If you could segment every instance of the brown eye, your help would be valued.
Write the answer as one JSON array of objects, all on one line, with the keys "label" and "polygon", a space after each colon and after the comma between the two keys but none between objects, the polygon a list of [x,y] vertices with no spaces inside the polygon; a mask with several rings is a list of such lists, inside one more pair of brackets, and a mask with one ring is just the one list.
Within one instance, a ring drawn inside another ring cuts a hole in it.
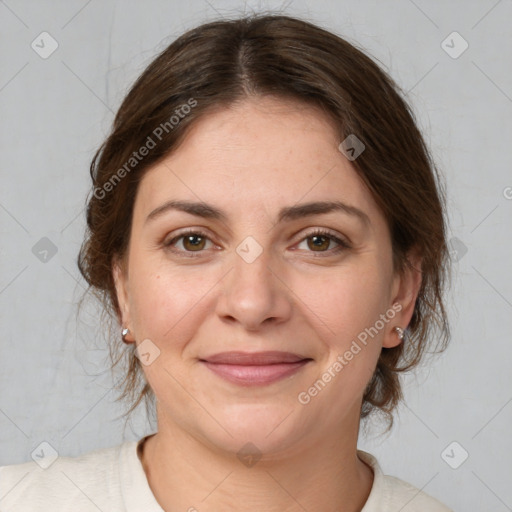
[{"label": "brown eye", "polygon": [[[307,247],[303,249],[308,252],[321,253],[325,253],[326,256],[337,254],[345,250],[350,249],[351,245],[347,242],[329,231],[318,229],[310,233],[304,238],[302,240],[299,246],[305,243]],[[334,243],[334,247],[330,246]]]},{"label": "brown eye", "polygon": [[317,248],[320,251],[327,250],[329,247],[331,241],[330,238],[322,235],[314,235],[307,238],[308,242],[308,247],[316,252]]},{"label": "brown eye", "polygon": [[164,243],[165,248],[175,253],[183,255],[191,255],[191,253],[195,253],[199,254],[206,251],[209,247],[207,245],[208,243],[213,245],[209,237],[205,234],[199,231],[189,230],[191,231],[184,232],[168,241]]},{"label": "brown eye", "polygon": [[199,251],[205,248],[204,247],[206,242],[205,238],[198,234],[191,234],[183,237],[183,247],[188,251]]}]

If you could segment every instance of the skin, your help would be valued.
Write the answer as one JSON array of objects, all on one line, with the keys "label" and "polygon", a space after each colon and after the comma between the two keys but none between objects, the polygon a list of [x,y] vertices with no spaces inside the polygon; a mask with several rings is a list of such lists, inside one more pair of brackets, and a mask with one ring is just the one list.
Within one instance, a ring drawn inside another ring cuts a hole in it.
[{"label": "skin", "polygon": [[[146,172],[137,192],[129,247],[125,258],[113,265],[122,324],[131,330],[126,340],[139,344],[148,338],[161,353],[143,370],[157,398],[158,432],[146,440],[141,460],[154,496],[165,510],[301,511],[306,510],[353,512],[361,510],[371,490],[374,472],[356,456],[363,392],[374,371],[382,347],[394,347],[401,342],[393,327],[409,324],[420,284],[420,272],[409,270],[399,274],[393,270],[390,232],[382,212],[346,157],[338,149],[340,139],[330,119],[312,107],[276,98],[252,98],[207,115],[197,122],[177,150]],[[198,361],[201,357],[232,350],[251,352],[281,350],[300,354],[313,360],[292,376],[265,386],[243,387],[223,380]],[[305,391],[346,352],[357,335],[372,325],[395,304],[402,308],[306,406],[298,402],[298,394]],[[314,201],[341,201],[365,213],[367,220],[338,211],[277,222],[280,209]],[[170,209],[147,221],[148,214],[170,200],[202,201],[224,211],[227,219],[220,221]],[[245,261],[235,249],[250,235],[263,251],[252,263]],[[236,453],[249,441],[256,447],[262,458],[251,467],[241,462]],[[318,227],[349,243],[345,248],[329,237],[314,240],[309,233]],[[194,238],[195,245],[178,236],[187,228],[200,229],[208,238]],[[420,260],[411,261],[419,269]]]}]

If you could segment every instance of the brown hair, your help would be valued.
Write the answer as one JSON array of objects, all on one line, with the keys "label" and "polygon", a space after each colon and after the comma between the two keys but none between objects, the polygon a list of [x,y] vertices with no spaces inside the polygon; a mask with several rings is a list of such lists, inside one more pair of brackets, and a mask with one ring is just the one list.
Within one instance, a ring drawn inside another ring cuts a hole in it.
[{"label": "brown hair", "polygon": [[[448,343],[448,327],[442,297],[448,259],[443,195],[436,166],[416,125],[414,116],[394,81],[365,53],[343,39],[311,23],[287,16],[262,14],[204,24],[183,34],[152,61],[132,87],[117,112],[111,133],[94,156],[90,170],[93,186],[87,205],[87,234],[78,258],[79,269],[104,306],[110,318],[119,320],[120,316],[111,267],[114,258],[124,256],[128,246],[134,202],[138,185],[146,170],[178,147],[191,125],[214,109],[226,107],[249,96],[272,95],[316,106],[329,115],[337,127],[341,142],[352,133],[365,144],[365,150],[352,164],[369,188],[384,214],[390,227],[395,267],[399,270],[408,264],[407,253],[414,248],[422,255],[422,284],[405,340],[395,348],[383,348],[374,374],[365,391],[360,418],[367,417],[372,410],[380,410],[393,425],[392,411],[403,397],[398,374],[417,366],[433,341],[442,352]],[[113,369],[123,358],[127,364],[120,398],[131,402],[130,414],[143,398],[154,400],[154,394],[145,379],[133,345],[127,348],[117,334],[109,343]]]}]

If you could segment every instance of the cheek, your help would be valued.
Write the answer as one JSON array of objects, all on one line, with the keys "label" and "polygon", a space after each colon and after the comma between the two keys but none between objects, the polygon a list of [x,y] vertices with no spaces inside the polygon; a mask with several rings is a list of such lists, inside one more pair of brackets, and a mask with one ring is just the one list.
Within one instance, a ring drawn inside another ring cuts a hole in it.
[{"label": "cheek", "polygon": [[214,276],[198,268],[178,269],[167,268],[159,262],[152,264],[151,260],[139,261],[134,257],[133,262],[133,269],[130,275],[133,319],[138,338],[150,338],[158,344],[168,344],[168,340],[173,339],[173,346],[178,346],[183,343],[191,336],[208,309],[212,307],[209,302],[215,282]]},{"label": "cheek", "polygon": [[380,316],[389,306],[389,284],[385,272],[376,265],[361,265],[360,268],[349,266],[328,272],[323,275],[313,278],[309,276],[298,277],[295,282],[294,289],[303,303],[310,312],[310,316],[322,333],[326,334],[326,340],[335,348],[341,349],[361,332],[373,325]]},{"label": "cheek", "polygon": [[330,412],[335,416],[341,413],[362,395],[367,384],[374,372],[381,350],[384,331],[381,317],[389,307],[389,274],[376,261],[369,264],[340,268],[338,272],[331,272],[322,279],[306,279],[297,282],[299,293],[315,326],[324,347],[318,370],[317,378],[323,382],[312,383],[311,394],[305,389],[306,395],[312,397],[319,395],[316,408],[331,402],[341,405]]}]

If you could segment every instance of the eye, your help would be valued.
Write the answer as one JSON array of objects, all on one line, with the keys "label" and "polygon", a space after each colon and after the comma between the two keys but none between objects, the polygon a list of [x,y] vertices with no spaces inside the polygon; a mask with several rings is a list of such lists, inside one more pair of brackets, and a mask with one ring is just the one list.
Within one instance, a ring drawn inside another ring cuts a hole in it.
[{"label": "eye", "polygon": [[[175,253],[189,257],[195,257],[198,252],[197,257],[202,252],[214,245],[207,234],[200,230],[194,229],[190,229],[172,238],[172,239],[163,243],[164,247]],[[323,229],[316,229],[303,238],[298,247],[300,249],[301,244],[306,243],[308,252],[327,253],[327,256],[339,253],[351,247],[349,243],[327,230]],[[338,247],[329,248],[334,243]],[[206,246],[209,242],[210,246]]]},{"label": "eye", "polygon": [[[329,231],[321,229],[317,229],[308,234],[303,240],[301,244],[306,243],[308,249],[312,252],[319,252],[323,253],[336,254],[351,247],[348,242],[340,238]],[[334,242],[337,246],[329,250],[330,245]]]},{"label": "eye", "polygon": [[[203,232],[199,230],[190,229],[182,233],[168,241],[164,242],[164,246],[173,252],[182,253],[193,253],[195,252],[200,253],[206,248],[207,242],[213,245],[213,244],[209,237]],[[177,248],[181,244],[181,248]]]}]

